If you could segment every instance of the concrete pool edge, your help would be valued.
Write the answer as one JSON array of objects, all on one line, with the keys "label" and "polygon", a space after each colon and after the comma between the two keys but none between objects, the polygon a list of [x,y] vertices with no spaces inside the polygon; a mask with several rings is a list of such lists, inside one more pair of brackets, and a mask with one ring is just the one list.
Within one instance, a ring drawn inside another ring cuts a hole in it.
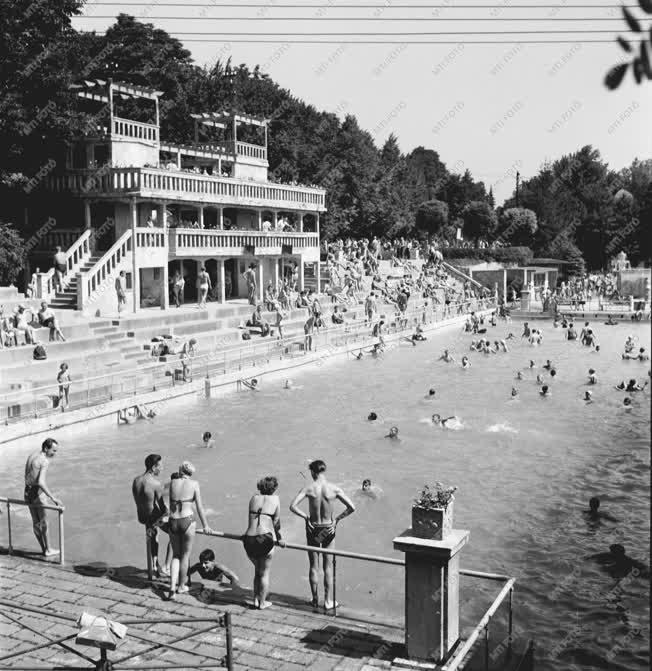
[{"label": "concrete pool edge", "polygon": [[[237,391],[238,383],[244,378],[271,376],[277,376],[283,373],[339,357],[348,356],[351,352],[370,347],[379,340],[370,335],[367,340],[337,347],[327,345],[310,354],[302,356],[299,360],[285,360],[270,362],[260,366],[253,365],[249,368],[211,378],[199,378],[183,385],[161,390],[137,394],[131,397],[113,400],[95,405],[72,410],[54,417],[50,415],[42,418],[34,418],[4,426],[0,445],[6,445],[30,437],[83,423],[103,419],[124,410],[140,405],[156,404],[158,410],[163,403],[195,395],[206,397],[207,381],[210,381],[210,390],[219,389],[227,393]],[[459,326],[465,322],[468,315],[464,313],[441,321],[423,325],[424,334],[450,327]],[[385,344],[394,344],[405,338],[405,332],[412,332],[413,326],[384,336]],[[492,308],[478,310],[477,314],[485,316],[491,314]]]}]

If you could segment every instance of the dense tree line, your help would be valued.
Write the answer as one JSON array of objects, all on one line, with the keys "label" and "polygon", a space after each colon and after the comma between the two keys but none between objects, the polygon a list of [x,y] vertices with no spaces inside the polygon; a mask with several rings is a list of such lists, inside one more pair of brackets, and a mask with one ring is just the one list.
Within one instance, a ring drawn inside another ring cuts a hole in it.
[{"label": "dense tree line", "polygon": [[[30,180],[41,173],[50,158],[60,156],[60,148],[98,120],[98,106],[84,105],[70,86],[82,80],[111,78],[151,87],[164,92],[161,102],[161,136],[173,142],[193,141],[192,113],[225,109],[270,117],[269,148],[270,178],[319,185],[327,190],[327,208],[322,227],[324,236],[433,234],[453,240],[459,227],[467,238],[530,246],[538,253],[565,258],[583,254],[592,268],[602,265],[610,245],[625,249],[637,260],[647,255],[652,201],[652,161],[638,162],[617,174],[610,170],[591,146],[543,167],[538,175],[524,182],[517,203],[515,197],[496,210],[492,193],[467,170],[460,174],[448,168],[433,149],[419,147],[403,155],[393,134],[378,148],[371,133],[361,128],[353,114],[340,120],[336,114],[323,112],[292,95],[255,67],[220,59],[211,67],[198,67],[183,44],[163,31],[122,13],[104,34],[79,33],[71,27],[70,17],[81,12],[81,0],[41,0],[35,12],[32,0],[0,0],[0,28],[4,35],[0,45],[0,183],[6,216],[21,228],[21,212],[31,193]],[[124,113],[136,119],[151,120],[151,110],[123,100]]]}]

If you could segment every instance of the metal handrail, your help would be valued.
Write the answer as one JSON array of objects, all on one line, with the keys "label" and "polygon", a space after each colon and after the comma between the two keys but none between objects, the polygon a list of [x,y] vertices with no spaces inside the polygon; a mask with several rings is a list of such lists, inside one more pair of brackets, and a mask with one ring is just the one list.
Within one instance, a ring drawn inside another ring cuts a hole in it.
[{"label": "metal handrail", "polygon": [[47,510],[54,510],[58,512],[58,527],[59,549],[59,564],[63,565],[65,561],[64,536],[64,516],[65,507],[59,506],[42,504],[30,504],[20,499],[5,497],[0,497],[0,503],[5,503],[7,507],[8,543],[8,554],[13,554],[11,511],[11,505],[18,505],[31,508],[39,508]]},{"label": "metal handrail", "polygon": [[[189,359],[192,366],[202,365],[202,360],[206,360],[206,363],[215,360],[216,355],[223,356],[230,354],[240,354],[240,360],[244,356],[258,355],[257,348],[268,350],[270,341],[251,343],[246,346],[239,345],[231,347],[224,347]],[[339,325],[331,325],[323,331],[324,334],[347,335],[358,330],[369,329],[362,319],[356,323],[350,322]],[[0,395],[0,402],[6,402],[11,399],[58,388],[59,383],[53,383],[48,385],[10,392]],[[299,339],[304,341],[304,335],[299,333],[273,341],[274,345],[280,348],[293,344]],[[84,377],[74,381],[76,387],[92,381],[116,377],[116,373],[106,373],[101,375]],[[470,299],[456,303],[452,303],[441,310],[442,315],[452,315],[455,310],[461,306],[470,306],[474,299]],[[402,314],[400,318],[409,320],[422,316],[425,305],[422,304]],[[141,375],[152,368],[150,364],[121,373],[121,377],[131,377]],[[318,338],[319,334],[313,334],[313,341],[315,347],[319,345]],[[430,304],[432,311],[437,312],[435,304]],[[162,366],[169,362],[162,362]],[[477,309],[486,309],[481,307]],[[191,376],[193,371],[191,367]]]},{"label": "metal handrail", "polygon": [[[216,617],[199,617],[121,620],[121,624],[130,625],[146,623],[171,623],[210,622],[214,624],[210,627],[176,637],[169,643],[158,642],[144,651],[138,651],[109,664],[105,649],[101,649],[101,659],[96,662],[77,650],[63,645],[64,641],[75,638],[77,634],[51,639],[39,632],[49,642],[0,657],[0,662],[12,658],[54,645],[61,645],[94,664],[96,669],[103,670],[110,668],[114,671],[129,671],[139,669],[221,668],[226,667],[229,671],[233,671],[233,641],[231,613],[226,612]],[[216,660],[214,664],[206,663],[190,664],[186,661],[182,664],[139,664],[131,666],[120,666],[123,662],[151,651],[160,647],[168,648],[190,654],[194,654]],[[211,631],[217,627],[224,627],[226,654],[223,658],[212,657],[179,647],[174,644]],[[41,608],[19,604],[0,599],[0,606],[12,608],[63,620],[70,623],[77,623],[77,618]],[[28,666],[13,666],[7,667],[0,666],[0,670],[42,671],[48,667]],[[131,630],[130,636],[144,642],[152,643],[151,637],[137,634]],[[90,667],[77,667],[66,665],[65,669],[83,669],[87,671]],[[4,611],[1,615],[8,615]]]},{"label": "metal handrail", "polygon": [[[489,642],[488,633],[489,623],[499,607],[509,594],[508,649],[511,653],[513,628],[512,607],[512,595],[515,582],[515,578],[504,575],[477,571],[459,568],[459,575],[504,582],[505,584],[461,648],[448,663],[442,667],[442,671],[456,671],[474,645],[483,629],[485,630],[485,667],[488,671],[488,648]],[[337,617],[336,584],[336,557],[340,557],[385,564],[405,566],[406,561],[402,559],[379,556],[329,548],[315,547],[297,543],[275,541],[275,545],[284,548],[333,556],[333,604],[332,613]],[[197,534],[216,537],[231,540],[242,541],[244,535],[226,532],[197,530]],[[147,557],[150,558],[149,539],[147,536]],[[152,579],[150,562],[148,562],[149,579]]]}]

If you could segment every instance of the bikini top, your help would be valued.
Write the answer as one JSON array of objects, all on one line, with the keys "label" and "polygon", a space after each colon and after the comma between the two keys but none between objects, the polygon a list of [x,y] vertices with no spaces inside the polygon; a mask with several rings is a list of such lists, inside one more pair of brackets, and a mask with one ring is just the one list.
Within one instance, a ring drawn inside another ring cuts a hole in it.
[{"label": "bikini top", "polygon": [[274,514],[267,513],[263,513],[262,511],[262,507],[259,507],[257,511],[251,511],[250,509],[249,514],[252,515],[256,515],[257,517],[257,522],[260,522],[260,518],[262,514],[268,516],[273,519],[274,518]]},{"label": "bikini top", "polygon": [[193,502],[194,500],[194,496],[190,499],[177,499],[179,500],[170,499],[170,507],[173,508],[177,505],[177,511],[180,511],[182,507],[182,504],[186,502]]}]

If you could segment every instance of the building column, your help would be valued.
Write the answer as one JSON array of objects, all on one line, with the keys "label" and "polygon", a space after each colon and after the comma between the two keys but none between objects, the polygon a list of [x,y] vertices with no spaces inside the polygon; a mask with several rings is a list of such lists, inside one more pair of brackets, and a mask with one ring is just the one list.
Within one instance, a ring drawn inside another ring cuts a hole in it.
[{"label": "building column", "polygon": [[278,213],[277,211],[273,211],[273,220],[272,222],[273,226],[273,230],[276,231],[277,230],[278,218]]},{"label": "building column", "polygon": [[177,166],[177,170],[181,171],[181,152],[180,149],[177,153],[176,162]]},{"label": "building column", "polygon": [[274,287],[277,288],[279,284],[279,264],[281,259],[275,257],[274,262]]},{"label": "building column", "polygon": [[527,275],[527,270],[525,267],[523,270],[523,283],[524,287],[526,287],[528,286]]},{"label": "building column", "polygon": [[263,266],[264,256],[263,259],[258,260],[257,271],[258,269],[258,275],[257,279],[258,287],[258,300],[262,303],[264,296],[264,285]]},{"label": "building column", "polygon": [[219,230],[223,230],[224,228],[224,222],[223,209],[222,207],[218,207],[218,222]]},{"label": "building column", "polygon": [[91,208],[90,201],[86,200],[84,202],[84,212],[85,230],[91,230]]},{"label": "building column", "polygon": [[139,271],[137,261],[137,241],[136,230],[138,223],[138,210],[136,198],[132,198],[130,202],[131,218],[131,228],[132,238],[131,242],[132,260],[132,282],[133,304],[133,312],[136,313],[139,308],[140,285],[139,276]]},{"label": "building column", "polygon": [[321,293],[320,272],[321,268],[321,266],[319,258],[316,262],[316,293],[319,294]]},{"label": "building column", "polygon": [[204,227],[204,206],[200,205],[198,209],[198,222],[201,229],[205,228]]},{"label": "building column", "polygon": [[316,215],[316,232],[318,236],[318,240],[319,239],[320,231],[320,214],[317,210],[315,217]]},{"label": "building column", "polygon": [[505,268],[503,271],[503,300],[506,304],[507,300],[507,271]]},{"label": "building column", "polygon": [[262,214],[263,214],[262,210],[257,210],[257,229],[258,231],[262,231],[262,222],[263,224],[262,218],[263,220]]},{"label": "building column", "polygon": [[299,215],[299,232],[303,232],[304,228],[304,214],[302,211]]},{"label": "building column", "polygon": [[220,303],[224,304],[226,299],[225,296],[225,259],[218,259],[218,277],[220,292]]},{"label": "building column", "polygon": [[304,267],[303,258],[301,257],[300,256],[298,264],[299,278],[299,291],[304,291],[305,287],[304,282]]}]

